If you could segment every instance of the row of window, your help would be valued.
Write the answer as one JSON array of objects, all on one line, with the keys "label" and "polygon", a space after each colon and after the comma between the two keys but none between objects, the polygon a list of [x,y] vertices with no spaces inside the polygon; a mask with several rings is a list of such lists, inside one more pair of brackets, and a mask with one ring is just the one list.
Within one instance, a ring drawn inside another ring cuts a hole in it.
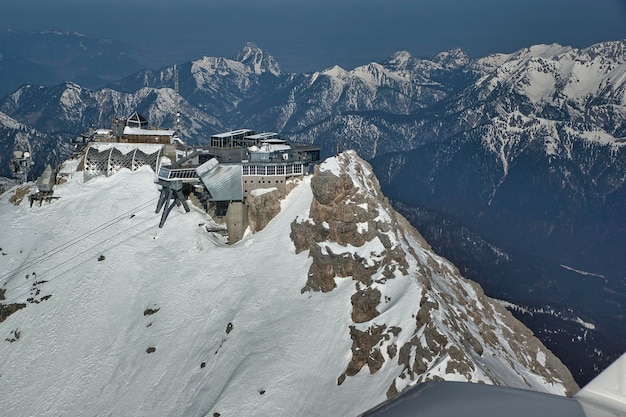
[{"label": "row of window", "polygon": [[[256,183],[261,184],[270,184],[273,183],[269,180],[257,180]],[[281,184],[285,181],[276,179],[275,182],[277,184]],[[255,182],[256,181],[250,180],[250,184],[254,184]],[[248,184],[248,180],[244,180],[244,184]]]},{"label": "row of window", "polygon": [[[303,164],[296,164],[292,165],[242,165],[242,175],[246,176],[261,175],[265,176],[284,175],[299,175],[303,174],[304,170]],[[163,179],[189,179],[197,177],[195,168],[181,169],[169,169],[162,167],[159,171],[159,177]]]},{"label": "row of window", "polygon": [[302,164],[296,164],[292,165],[246,165],[242,166],[243,172],[241,173],[245,176],[260,175],[265,175],[269,176],[276,175],[299,175],[304,173],[304,169]]}]

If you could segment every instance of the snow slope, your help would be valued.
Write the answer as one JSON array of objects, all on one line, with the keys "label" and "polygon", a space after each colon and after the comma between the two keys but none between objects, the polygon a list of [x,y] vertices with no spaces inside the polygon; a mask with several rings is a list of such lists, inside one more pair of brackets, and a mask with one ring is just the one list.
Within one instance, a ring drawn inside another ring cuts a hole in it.
[{"label": "snow slope", "polygon": [[[26,199],[17,207],[9,202],[10,192],[0,197],[0,224],[5,225],[0,238],[0,302],[5,305],[21,303],[26,305],[0,323],[0,413],[13,416],[46,416],[69,415],[98,416],[193,416],[218,415],[355,416],[386,399],[385,393],[402,368],[391,360],[376,374],[364,369],[339,384],[337,379],[351,361],[351,297],[356,284],[350,279],[339,279],[332,293],[302,292],[312,260],[306,251],[297,254],[289,235],[292,222],[307,215],[313,197],[309,178],[305,178],[283,201],[281,213],[260,231],[229,247],[203,227],[209,218],[197,209],[187,214],[181,209],[174,209],[163,229],[158,228],[159,215],[154,213],[158,191],[153,172],[147,166],[133,173],[123,170],[110,178],[98,177],[85,184],[79,174],[54,190],[59,200],[30,208]],[[420,306],[409,295],[421,292],[417,281],[410,278],[390,284],[395,302],[385,316],[403,324],[414,319],[399,316]],[[563,386],[526,374],[535,388],[563,394]],[[510,364],[493,356],[492,372],[503,375]],[[434,375],[445,375],[445,360],[430,370]]]}]

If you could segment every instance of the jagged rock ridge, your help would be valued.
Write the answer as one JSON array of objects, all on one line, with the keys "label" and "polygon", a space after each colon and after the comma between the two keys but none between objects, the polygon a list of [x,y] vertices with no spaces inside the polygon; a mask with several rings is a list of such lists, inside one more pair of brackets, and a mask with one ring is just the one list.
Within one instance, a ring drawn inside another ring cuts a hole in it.
[{"label": "jagged rock ridge", "polygon": [[[82,182],[82,175],[71,175],[68,182],[56,187],[56,202],[30,208],[26,200],[16,207],[5,193],[0,199],[0,220],[7,228],[0,238],[0,292],[2,305],[15,306],[0,324],[0,376],[6,382],[3,410],[9,415],[81,414],[94,415],[104,412],[136,416],[177,415],[357,415],[416,381],[441,378],[503,384],[562,394],[576,389],[558,361],[533,338],[531,333],[484,297],[477,286],[459,277],[453,265],[432,253],[420,237],[384,200],[369,166],[349,151],[324,163],[313,178],[304,178],[280,203],[280,212],[261,229],[233,245],[226,245],[206,228],[206,213],[175,208],[162,230],[154,210],[158,193],[153,173],[148,167]],[[260,211],[269,212],[274,203],[260,203]],[[38,394],[47,401],[28,401]],[[314,291],[321,282],[325,291]],[[80,167],[76,160],[68,166]]]},{"label": "jagged rock ridge", "polygon": [[[391,397],[411,383],[440,378],[535,388],[564,384],[566,392],[572,393],[577,387],[568,371],[557,358],[542,345],[536,337],[500,305],[486,297],[478,285],[462,278],[455,267],[446,260],[435,255],[420,235],[404,218],[394,211],[381,193],[378,182],[369,166],[351,151],[328,160],[317,169],[311,183],[313,199],[308,216],[299,218],[292,225],[292,236],[298,252],[308,250],[312,260],[307,282],[301,291],[333,291],[341,280],[354,281],[350,331],[352,341],[352,358],[345,371],[339,376],[338,384],[357,374],[365,367],[373,375],[389,362],[399,365],[397,376],[386,394]],[[412,320],[394,313],[399,307],[397,297],[414,297]],[[507,363],[511,366],[491,368],[493,363]]]}]

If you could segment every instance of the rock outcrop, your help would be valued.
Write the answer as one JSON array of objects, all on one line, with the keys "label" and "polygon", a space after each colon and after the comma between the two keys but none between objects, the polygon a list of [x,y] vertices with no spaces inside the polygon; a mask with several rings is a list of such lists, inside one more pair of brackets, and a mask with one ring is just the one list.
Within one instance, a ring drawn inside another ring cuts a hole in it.
[{"label": "rock outcrop", "polygon": [[257,232],[263,229],[280,211],[280,201],[282,197],[280,192],[274,188],[272,189],[264,189],[254,190],[251,194],[246,197],[246,204],[248,208],[248,225],[253,232]]},{"label": "rock outcrop", "polygon": [[[485,295],[479,285],[463,278],[450,262],[436,255],[422,237],[402,216],[395,212],[380,191],[378,182],[369,165],[350,150],[328,160],[317,168],[311,182],[313,198],[307,218],[300,217],[293,222],[291,236],[297,252],[308,251],[312,261],[303,291],[329,292],[336,288],[340,280],[352,279],[355,290],[352,296],[351,325],[348,330],[352,339],[351,360],[337,380],[338,385],[366,368],[372,374],[381,371],[387,363],[392,364],[398,374],[386,393],[390,397],[415,383],[428,380],[445,379],[506,385],[570,395],[578,389],[569,371],[531,332],[505,309]],[[403,315],[411,320],[401,320],[397,310],[412,303],[395,303],[399,297],[415,297],[414,307]]]}]

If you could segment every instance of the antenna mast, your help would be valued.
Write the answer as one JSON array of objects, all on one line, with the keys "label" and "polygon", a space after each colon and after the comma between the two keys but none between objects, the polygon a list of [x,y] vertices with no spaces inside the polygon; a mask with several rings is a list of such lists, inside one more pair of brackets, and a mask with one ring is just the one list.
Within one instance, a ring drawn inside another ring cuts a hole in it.
[{"label": "antenna mast", "polygon": [[29,142],[27,151],[23,151],[19,150],[13,152],[13,162],[11,168],[14,174],[20,179],[22,183],[26,183],[28,180],[28,174],[30,169],[33,164],[32,159],[32,153],[31,148]]},{"label": "antenna mast", "polygon": [[179,87],[178,70],[176,65],[174,65],[174,79],[175,101],[175,131],[177,136],[181,139],[180,122],[180,106],[179,91]]}]

